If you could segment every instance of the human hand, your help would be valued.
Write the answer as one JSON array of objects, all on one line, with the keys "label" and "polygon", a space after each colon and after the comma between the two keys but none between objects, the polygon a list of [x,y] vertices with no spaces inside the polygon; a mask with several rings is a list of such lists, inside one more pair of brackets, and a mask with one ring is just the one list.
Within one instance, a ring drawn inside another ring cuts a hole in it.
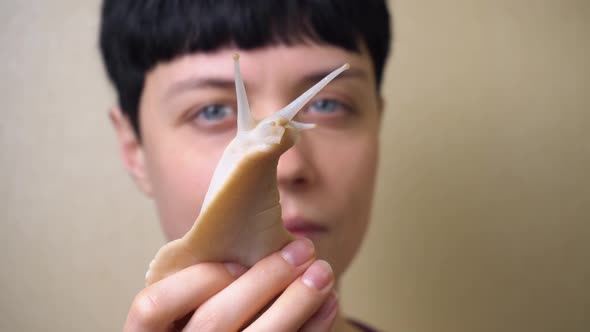
[{"label": "human hand", "polygon": [[303,238],[292,242],[283,249],[264,258],[248,270],[237,264],[201,263],[182,270],[142,290],[135,298],[129,312],[125,326],[125,331],[235,331],[239,330],[252,331],[329,331],[337,314],[338,304],[334,291],[334,278],[331,268],[326,262],[315,259],[315,251],[312,242]]}]

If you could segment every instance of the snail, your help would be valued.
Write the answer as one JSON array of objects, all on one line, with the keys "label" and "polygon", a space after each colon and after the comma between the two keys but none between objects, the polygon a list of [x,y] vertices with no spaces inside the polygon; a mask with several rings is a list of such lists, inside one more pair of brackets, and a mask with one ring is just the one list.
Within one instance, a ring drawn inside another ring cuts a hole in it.
[{"label": "snail", "polygon": [[345,64],[333,71],[297,98],[282,109],[261,120],[255,120],[251,114],[243,81],[240,73],[239,54],[234,54],[234,70],[237,99],[237,134],[224,151],[215,169],[199,215],[190,230],[181,238],[172,241],[161,247],[150,264],[145,277],[146,285],[152,284],[178,271],[201,262],[232,262],[251,267],[262,258],[280,249],[295,238],[292,234],[285,229],[282,222],[277,183],[277,167],[280,156],[295,144],[300,131],[313,128],[314,124],[301,123],[293,120],[298,111],[304,107],[318,92],[343,71],[349,68],[349,64]]}]

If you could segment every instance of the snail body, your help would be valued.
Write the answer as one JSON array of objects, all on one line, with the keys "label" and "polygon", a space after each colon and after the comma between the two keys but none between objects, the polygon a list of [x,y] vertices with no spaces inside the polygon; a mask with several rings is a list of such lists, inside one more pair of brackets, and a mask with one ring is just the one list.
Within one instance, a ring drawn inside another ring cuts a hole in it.
[{"label": "snail body", "polygon": [[192,227],[182,238],[169,242],[159,249],[146,274],[146,285],[152,284],[176,272],[195,264],[203,262],[234,262],[246,266],[252,266],[263,257],[278,250],[295,238],[284,228],[281,217],[281,209],[277,184],[277,167],[280,156],[294,145],[301,130],[313,128],[313,124],[301,123],[293,120],[298,111],[325,86],[340,73],[349,68],[348,63],[332,72],[284,108],[259,121],[252,117],[239,67],[239,57],[236,53],[234,57],[234,69],[238,109],[236,137],[227,146],[214,172],[199,215]]}]

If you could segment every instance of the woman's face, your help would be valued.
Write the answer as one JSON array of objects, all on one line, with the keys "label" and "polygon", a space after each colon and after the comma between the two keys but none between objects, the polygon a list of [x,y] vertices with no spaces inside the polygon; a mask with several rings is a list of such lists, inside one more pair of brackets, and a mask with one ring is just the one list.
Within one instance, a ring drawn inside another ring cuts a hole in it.
[{"label": "woman's face", "polygon": [[380,120],[380,105],[372,64],[366,52],[357,53],[345,51],[339,48],[311,43],[306,45],[288,46],[280,45],[248,51],[229,49],[185,56],[157,66],[147,74],[140,106],[141,143],[134,144],[127,121],[115,110],[113,116],[126,124],[118,127],[126,164],[142,190],[154,199],[164,232],[169,239],[179,238],[189,230],[198,215],[214,169],[226,145],[234,138],[236,131],[236,100],[233,76],[233,53],[239,53],[242,73],[254,118],[261,119],[282,108],[332,70],[347,62],[352,67],[323,89],[298,115],[298,121],[318,124],[317,128],[302,132],[300,140],[280,158],[278,166],[278,182],[284,222],[317,226],[315,231],[305,231],[301,234],[310,237],[316,245],[318,256],[330,262],[337,276],[341,275],[357,252],[368,225],[378,156],[378,136]]}]

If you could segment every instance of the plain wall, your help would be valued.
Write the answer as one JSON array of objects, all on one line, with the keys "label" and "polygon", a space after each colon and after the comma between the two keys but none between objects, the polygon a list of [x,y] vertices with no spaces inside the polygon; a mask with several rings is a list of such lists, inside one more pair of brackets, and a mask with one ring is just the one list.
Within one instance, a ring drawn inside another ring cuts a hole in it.
[{"label": "plain wall", "polygon": [[[398,0],[393,2],[395,37],[393,57],[389,63],[384,90],[387,106],[382,129],[382,153],[373,223],[361,253],[344,280],[343,300],[347,312],[389,331],[590,331],[590,196],[590,3],[586,0]],[[99,1],[40,1],[0,2],[0,221],[0,292],[0,331],[120,331],[133,295],[142,287],[146,265],[163,242],[152,204],[137,192],[120,163],[106,111],[115,102],[99,60],[96,41]]]}]

